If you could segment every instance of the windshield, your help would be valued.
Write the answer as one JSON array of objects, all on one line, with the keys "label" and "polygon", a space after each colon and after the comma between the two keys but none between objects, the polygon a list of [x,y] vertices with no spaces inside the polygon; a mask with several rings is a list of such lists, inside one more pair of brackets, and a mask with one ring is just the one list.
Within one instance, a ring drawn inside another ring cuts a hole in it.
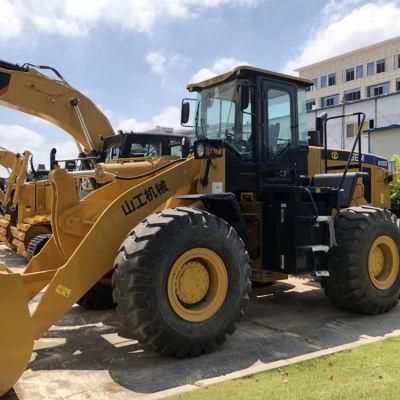
[{"label": "windshield", "polygon": [[195,134],[198,139],[205,139],[203,138],[223,140],[237,153],[243,158],[252,158],[252,132],[251,101],[244,111],[238,111],[238,98],[237,81],[232,81],[210,88],[204,89],[199,93],[195,125]]},{"label": "windshield", "polygon": [[147,143],[145,144],[139,143],[132,143],[131,148],[129,154],[134,157],[150,157],[161,156],[161,143],[159,142],[155,142],[151,143]]}]

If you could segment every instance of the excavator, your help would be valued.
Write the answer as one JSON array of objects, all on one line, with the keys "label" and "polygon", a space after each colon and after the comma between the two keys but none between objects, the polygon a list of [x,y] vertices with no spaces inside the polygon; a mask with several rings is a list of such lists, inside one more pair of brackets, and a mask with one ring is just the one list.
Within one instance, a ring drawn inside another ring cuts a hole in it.
[{"label": "excavator", "polygon": [[[242,317],[251,289],[251,280],[262,282],[284,279],[289,275],[313,274],[319,277],[327,297],[338,306],[357,313],[376,314],[387,312],[397,304],[400,292],[400,234],[396,218],[390,211],[389,183],[396,179],[384,158],[361,152],[361,131],[365,114],[355,113],[346,117],[357,118],[359,129],[352,149],[348,151],[327,148],[327,118],[319,117],[317,140],[308,140],[305,91],[312,85],[311,81],[249,66],[241,66],[212,79],[189,85],[187,90],[197,93],[194,133],[193,153],[184,159],[168,156],[123,162],[119,159],[97,163],[92,170],[72,171],[58,168],[50,172],[49,177],[53,192],[51,212],[53,235],[40,252],[32,258],[21,274],[0,263],[0,300],[2,320],[7,328],[0,330],[0,394],[6,393],[16,382],[29,363],[34,343],[105,275],[110,273],[116,310],[125,334],[137,339],[143,346],[173,357],[197,356],[211,351],[224,343]],[[80,199],[76,176],[104,184]],[[185,100],[182,104],[181,123],[188,124],[191,103]],[[35,306],[28,303],[40,293]]]},{"label": "excavator", "polygon": [[[44,119],[62,128],[74,138],[79,152],[78,159],[62,161],[68,169],[90,169],[98,162],[119,158],[158,157],[162,155],[187,154],[190,147],[190,141],[186,136],[177,134],[152,134],[124,133],[115,134],[108,119],[95,105],[92,101],[71,86],[58,71],[51,67],[26,64],[20,66],[0,60],[0,104]],[[42,248],[51,234],[50,209],[52,192],[50,183],[46,180],[48,171],[42,171],[41,177],[36,176],[28,182],[28,166],[31,153],[25,151],[22,165],[16,165],[14,170],[15,184],[11,185],[7,197],[10,207],[0,221],[0,240],[10,247],[15,248],[21,256],[30,258]],[[50,156],[50,170],[59,164],[55,158],[56,150]],[[58,79],[54,79],[39,72],[39,70],[49,70],[55,73]],[[90,183],[87,179],[83,184]]]},{"label": "excavator", "polygon": [[[115,135],[108,120],[92,101],[71,86],[55,69],[45,66],[35,66],[28,64],[21,66],[0,60],[0,104],[44,119],[62,128],[72,136],[76,143],[81,157],[86,159],[86,163],[92,163],[100,151],[102,143],[101,137]],[[13,191],[11,207],[0,220],[0,239],[10,247],[16,247],[18,253],[26,258],[29,243],[37,237],[51,233],[50,219],[51,187],[48,181],[35,179],[31,182],[27,182],[28,164],[31,156],[30,152],[26,152],[21,165],[12,170],[12,175],[15,179],[15,185],[10,185],[5,199],[9,202]],[[39,70],[49,70],[55,73],[58,79],[54,79],[40,73]]]}]

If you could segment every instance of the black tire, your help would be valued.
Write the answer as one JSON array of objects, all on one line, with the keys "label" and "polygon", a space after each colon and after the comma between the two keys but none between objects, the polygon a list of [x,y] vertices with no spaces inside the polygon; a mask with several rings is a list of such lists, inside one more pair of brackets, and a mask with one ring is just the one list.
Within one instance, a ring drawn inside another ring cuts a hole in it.
[{"label": "black tire", "polygon": [[49,234],[40,234],[35,237],[29,241],[26,251],[27,251],[27,259],[30,260],[31,258],[39,253],[51,237],[51,233]]},{"label": "black tire", "polygon": [[86,309],[93,310],[106,310],[115,308],[116,306],[113,299],[111,281],[111,273],[107,273],[101,281],[97,282],[87,293],[78,300],[77,304]]},{"label": "black tire", "polygon": [[337,244],[331,251],[329,271],[330,276],[322,279],[321,283],[327,297],[338,306],[353,312],[372,315],[387,312],[397,305],[400,292],[400,273],[398,273],[390,287],[383,289],[379,289],[373,284],[368,271],[368,257],[371,246],[378,237],[383,235],[388,236],[392,239],[397,247],[397,252],[400,252],[400,231],[397,225],[397,218],[387,210],[371,207],[364,206],[342,209],[335,218],[335,232]]},{"label": "black tire", "polygon": [[[132,230],[123,243],[116,259],[113,276],[114,298],[123,327],[134,338],[138,340],[144,347],[153,349],[165,355],[177,357],[195,356],[211,351],[226,340],[226,334],[232,334],[235,329],[235,323],[242,318],[244,307],[248,301],[251,288],[249,258],[243,242],[234,229],[223,220],[207,212],[197,209],[183,207],[175,209],[168,209],[150,216]],[[227,292],[222,304],[210,318],[195,323],[181,318],[171,305],[167,292],[168,278],[175,261],[186,252],[199,247],[209,249],[217,254],[223,262],[227,273]]]}]

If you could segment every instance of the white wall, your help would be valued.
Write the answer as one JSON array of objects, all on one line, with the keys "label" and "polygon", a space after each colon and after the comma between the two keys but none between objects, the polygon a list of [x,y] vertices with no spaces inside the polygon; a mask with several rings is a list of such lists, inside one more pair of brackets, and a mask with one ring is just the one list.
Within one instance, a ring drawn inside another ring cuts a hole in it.
[{"label": "white wall", "polygon": [[[315,117],[326,111],[329,117],[344,114],[348,114],[356,112],[364,112],[366,115],[366,120],[374,119],[374,128],[381,128],[393,125],[400,124],[400,93],[396,94],[374,98],[357,102],[342,104],[338,106],[308,112],[308,129],[311,130],[315,129]],[[400,153],[400,135],[396,135],[397,130],[384,135],[382,130],[371,133],[370,148],[370,152],[390,158],[392,153]],[[328,146],[345,149],[351,148],[354,142],[354,138],[346,138],[346,124],[358,121],[355,117],[346,117],[343,121],[339,119],[328,122]],[[368,133],[362,135],[362,148],[363,152],[368,152]]]},{"label": "white wall", "polygon": [[395,129],[388,129],[388,130],[372,132],[370,136],[371,152],[375,154],[386,158],[390,160],[393,154],[400,154],[400,127]]}]

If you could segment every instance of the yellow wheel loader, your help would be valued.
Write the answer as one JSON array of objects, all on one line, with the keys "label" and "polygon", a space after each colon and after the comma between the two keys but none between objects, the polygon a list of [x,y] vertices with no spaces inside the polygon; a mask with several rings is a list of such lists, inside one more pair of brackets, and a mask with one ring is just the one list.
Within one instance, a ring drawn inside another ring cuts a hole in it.
[{"label": "yellow wheel loader", "polygon": [[[0,330],[0,394],[11,388],[28,365],[35,339],[39,338],[106,274],[112,273],[113,294],[122,326],[144,346],[166,355],[179,357],[194,356],[211,351],[233,333],[248,300],[252,279],[259,282],[284,279],[289,275],[314,274],[321,277],[327,296],[338,305],[358,313],[373,314],[385,312],[396,306],[400,292],[399,255],[400,235],[395,216],[390,213],[389,182],[396,178],[389,172],[387,160],[361,152],[360,139],[363,114],[357,113],[352,117],[360,119],[358,136],[352,151],[328,149],[326,145],[326,119],[319,119],[318,143],[309,144],[306,122],[305,91],[313,82],[256,68],[244,66],[212,79],[188,86],[190,92],[198,92],[195,123],[194,155],[184,159],[170,157],[122,162],[97,163],[94,171],[68,172],[59,168],[49,174],[53,192],[51,215],[53,235],[39,254],[32,258],[23,273],[15,273],[2,263],[0,267],[0,304],[4,305],[1,314],[8,328]],[[107,183],[80,200],[76,175]],[[183,102],[181,122],[187,123],[190,103]],[[30,310],[27,304],[41,291],[41,296],[35,308]]]},{"label": "yellow wheel loader", "polygon": [[0,240],[6,245],[11,248],[16,248],[18,254],[26,258],[28,245],[39,236],[43,235],[47,235],[51,233],[50,219],[51,195],[51,187],[49,183],[44,180],[31,179],[28,182],[28,164],[32,155],[29,151],[25,151],[21,156],[15,155],[15,162],[12,169],[4,199],[4,214],[0,219]]}]

